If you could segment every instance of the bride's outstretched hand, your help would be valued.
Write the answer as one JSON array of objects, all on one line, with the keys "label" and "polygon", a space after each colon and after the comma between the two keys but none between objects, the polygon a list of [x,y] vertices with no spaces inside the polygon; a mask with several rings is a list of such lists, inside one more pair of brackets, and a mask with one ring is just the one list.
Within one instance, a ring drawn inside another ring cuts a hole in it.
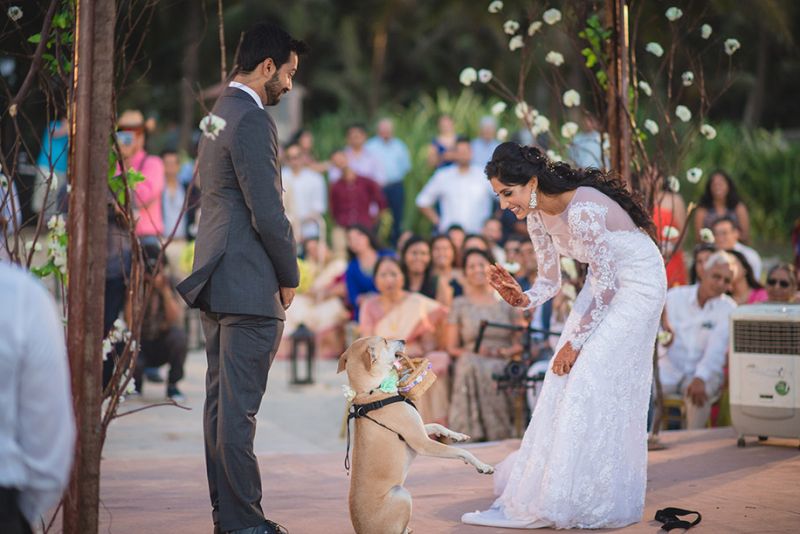
[{"label": "bride's outstretched hand", "polygon": [[489,281],[492,286],[501,296],[504,300],[513,306],[518,307],[526,307],[530,302],[528,296],[524,294],[519,284],[505,268],[496,263],[488,267],[488,275]]},{"label": "bride's outstretched hand", "polygon": [[580,351],[573,348],[571,342],[566,342],[559,351],[552,363],[552,368],[555,374],[561,376],[569,373],[576,361]]}]

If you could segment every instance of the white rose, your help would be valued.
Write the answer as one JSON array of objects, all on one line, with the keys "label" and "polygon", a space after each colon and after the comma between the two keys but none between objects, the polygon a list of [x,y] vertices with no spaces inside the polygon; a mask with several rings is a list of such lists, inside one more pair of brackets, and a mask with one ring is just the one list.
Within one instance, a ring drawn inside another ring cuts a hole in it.
[{"label": "white rose", "polygon": [[702,38],[707,40],[710,36],[712,33],[712,27],[708,24],[703,24],[701,27],[701,36]]},{"label": "white rose", "polygon": [[543,24],[541,21],[533,21],[529,26],[527,32],[529,36],[532,36],[542,28]]},{"label": "white rose", "polygon": [[713,244],[715,240],[712,230],[708,228],[704,228],[700,230],[700,238],[701,242]]},{"label": "white rose", "polygon": [[23,12],[21,8],[17,6],[12,6],[7,9],[7,14],[10,19],[15,22],[23,17]]},{"label": "white rose", "polygon": [[709,140],[713,140],[717,135],[717,133],[714,127],[708,124],[703,124],[700,128],[700,133]]},{"label": "white rose", "polygon": [[503,8],[503,2],[499,0],[494,0],[489,4],[488,8],[488,12],[493,14],[496,13],[500,12]]},{"label": "white rose", "polygon": [[552,8],[544,12],[542,18],[547,25],[552,25],[558,23],[562,18],[562,14],[558,9]]},{"label": "white rose", "polygon": [[527,117],[531,117],[531,110],[526,102],[519,102],[515,107],[514,111],[515,115],[518,119],[523,120]]},{"label": "white rose", "polygon": [[740,42],[736,39],[732,38],[728,38],[724,43],[725,53],[730,56],[734,54],[741,46]]},{"label": "white rose", "polygon": [[680,105],[676,107],[675,113],[678,118],[684,122],[688,122],[692,117],[692,113],[686,106]]},{"label": "white rose", "polygon": [[692,71],[686,71],[681,75],[683,86],[687,86],[685,87],[691,86],[694,80],[694,75]]},{"label": "white rose", "polygon": [[570,89],[565,92],[562,99],[565,106],[568,107],[575,107],[580,106],[581,100],[580,95],[576,90]]},{"label": "white rose", "polygon": [[513,262],[505,262],[507,263],[503,263],[503,267],[512,275],[516,273],[520,270],[521,266],[519,263]]},{"label": "white rose", "polygon": [[646,51],[656,56],[656,57],[660,57],[663,55],[664,51],[662,47],[659,43],[655,42],[649,42],[645,48]]},{"label": "white rose", "polygon": [[676,7],[670,7],[665,14],[666,18],[671,22],[673,22],[681,18],[683,14],[682,10]]},{"label": "white rose", "polygon": [[219,134],[226,126],[226,122],[223,118],[210,113],[201,120],[201,121],[199,126],[204,135],[210,139],[215,140]]},{"label": "white rose", "polygon": [[577,133],[579,129],[578,125],[574,122],[570,121],[563,124],[561,128],[561,133],[562,137],[569,138],[567,139],[574,137]]},{"label": "white rose", "polygon": [[478,76],[476,69],[472,67],[467,67],[462,70],[459,76],[459,80],[461,84],[465,86],[469,86],[477,80]]},{"label": "white rose", "polygon": [[695,167],[688,170],[686,174],[686,177],[689,182],[693,184],[697,184],[700,180],[703,174],[703,172],[699,167]]},{"label": "white rose", "polygon": [[513,35],[516,33],[520,26],[519,22],[512,20],[507,20],[503,26],[504,32],[509,35]]},{"label": "white rose", "polygon": [[508,105],[504,102],[500,101],[492,105],[491,109],[491,113],[496,116],[501,114],[506,110],[507,106]]},{"label": "white rose", "polygon": [[533,124],[531,130],[532,134],[535,136],[545,132],[549,131],[550,126],[550,122],[545,116],[537,114],[533,120]]},{"label": "white rose", "polygon": [[516,35],[510,39],[509,43],[509,47],[510,51],[514,51],[518,49],[523,47],[524,45],[523,37],[520,35]]},{"label": "white rose", "polygon": [[480,69],[478,72],[478,79],[480,82],[485,84],[490,82],[492,80],[493,76],[491,70],[485,69]]},{"label": "white rose", "polygon": [[103,340],[103,360],[105,361],[110,353],[112,352],[112,344],[110,339],[107,338]]},{"label": "white rose", "polygon": [[669,344],[672,339],[673,335],[668,331],[661,330],[657,335],[658,342],[662,345],[666,345]]},{"label": "white rose", "polygon": [[677,239],[680,235],[680,231],[676,228],[672,226],[665,226],[662,231],[662,238],[668,240]]},{"label": "white rose", "polygon": [[508,137],[508,130],[505,128],[499,128],[497,132],[497,139],[502,142],[505,142]]},{"label": "white rose", "polygon": [[639,81],[638,86],[643,93],[647,96],[651,96],[652,94],[652,89],[648,82],[641,80],[643,81]]},{"label": "white rose", "polygon": [[676,193],[680,191],[680,183],[677,177],[671,175],[667,177],[667,183],[668,187],[672,192]]},{"label": "white rose", "polygon": [[646,119],[643,124],[645,129],[649,131],[652,135],[656,135],[659,133],[659,129],[658,124],[654,121],[650,119]]},{"label": "white rose", "polygon": [[553,162],[558,162],[562,161],[562,159],[560,155],[556,153],[552,150],[548,150],[547,149],[546,154],[549,160]]},{"label": "white rose", "polygon": [[564,62],[564,58],[562,54],[558,52],[554,51],[550,51],[546,56],[545,61],[556,66],[561,66]]}]

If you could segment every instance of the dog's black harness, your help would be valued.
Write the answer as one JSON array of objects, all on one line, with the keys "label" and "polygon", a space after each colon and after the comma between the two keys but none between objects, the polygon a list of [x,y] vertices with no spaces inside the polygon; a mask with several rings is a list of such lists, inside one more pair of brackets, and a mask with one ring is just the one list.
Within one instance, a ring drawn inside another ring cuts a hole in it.
[{"label": "dog's black harness", "polygon": [[346,455],[344,463],[345,468],[349,475],[350,467],[350,460],[349,456],[350,442],[350,420],[363,417],[396,434],[401,441],[406,441],[401,434],[369,416],[368,413],[398,402],[404,402],[410,405],[416,410],[416,407],[412,401],[405,397],[399,394],[382,400],[364,404],[351,404],[347,420],[347,444]]}]

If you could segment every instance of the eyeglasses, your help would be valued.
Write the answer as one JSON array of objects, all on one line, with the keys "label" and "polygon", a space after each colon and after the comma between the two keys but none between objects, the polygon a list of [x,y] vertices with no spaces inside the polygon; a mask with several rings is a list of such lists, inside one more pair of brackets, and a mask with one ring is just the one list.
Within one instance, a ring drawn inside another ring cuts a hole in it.
[{"label": "eyeglasses", "polygon": [[780,280],[772,278],[768,278],[767,281],[767,285],[770,286],[775,286],[777,285],[782,288],[785,289],[790,287],[790,282],[787,280]]}]

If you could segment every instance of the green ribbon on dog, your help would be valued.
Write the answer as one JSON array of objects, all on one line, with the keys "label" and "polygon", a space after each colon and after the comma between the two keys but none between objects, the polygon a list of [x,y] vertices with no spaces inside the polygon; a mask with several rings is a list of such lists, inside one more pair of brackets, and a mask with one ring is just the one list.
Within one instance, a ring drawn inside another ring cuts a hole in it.
[{"label": "green ribbon on dog", "polygon": [[399,377],[396,369],[392,368],[388,375],[384,378],[380,385],[378,389],[386,393],[397,393],[398,389],[398,385]]}]

